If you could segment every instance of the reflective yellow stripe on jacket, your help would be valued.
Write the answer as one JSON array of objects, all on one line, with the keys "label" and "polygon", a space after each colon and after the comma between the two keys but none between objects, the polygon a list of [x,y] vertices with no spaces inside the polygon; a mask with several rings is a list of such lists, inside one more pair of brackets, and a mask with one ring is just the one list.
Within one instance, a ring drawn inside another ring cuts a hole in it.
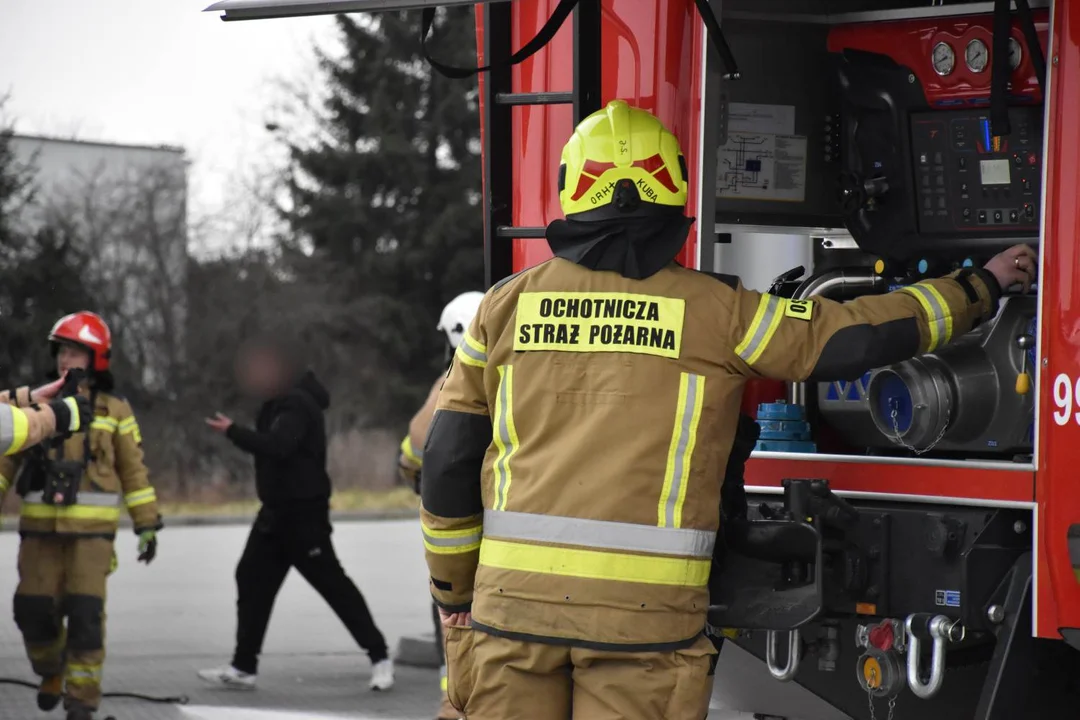
[{"label": "reflective yellow stripe on jacket", "polygon": [[453,530],[436,530],[421,522],[425,548],[431,552],[444,555],[468,553],[481,547],[482,533],[482,526],[478,525],[468,528]]},{"label": "reflective yellow stripe on jacket", "polygon": [[[513,512],[485,511],[482,543],[480,547],[480,564],[495,568],[551,575],[674,586],[705,587],[709,577],[715,533],[703,531]],[[533,544],[538,543],[558,543],[560,547]]]},{"label": "reflective yellow stripe on jacket", "polygon": [[756,312],[746,334],[735,350],[736,354],[749,365],[753,365],[765,351],[780,324],[788,300],[764,293],[761,297]]},{"label": "reflective yellow stripe on jacket", "polygon": [[480,368],[485,368],[487,363],[487,349],[488,348],[471,337],[467,331],[466,331],[460,344],[455,354],[457,360],[467,365]]},{"label": "reflective yellow stripe on jacket", "polygon": [[658,508],[658,526],[678,528],[682,523],[682,511],[687,492],[691,460],[695,448],[699,422],[704,399],[705,377],[682,372],[674,428],[669,451],[663,487]]},{"label": "reflective yellow stripe on jacket", "polygon": [[127,508],[129,509],[156,502],[156,493],[154,487],[147,487],[124,495],[124,502]]},{"label": "reflective yellow stripe on jacket", "polygon": [[25,518],[41,520],[64,519],[118,522],[120,517],[119,498],[116,494],[87,492],[79,493],[76,504],[69,506],[45,504],[42,492],[31,492],[24,497],[20,515]]},{"label": "reflective yellow stripe on jacket", "polygon": [[930,284],[917,283],[913,285],[902,287],[900,291],[913,295],[919,302],[926,314],[930,337],[927,352],[932,352],[938,347],[951,341],[953,330],[953,319],[949,311],[949,305],[939,291]]},{"label": "reflective yellow stripe on jacket", "polygon": [[505,510],[512,479],[511,460],[520,445],[513,417],[513,365],[505,365],[498,368],[500,380],[496,397],[493,424],[493,439],[498,451],[494,464],[495,498],[493,506],[495,510]]},{"label": "reflective yellow stripe on jacket", "polygon": [[24,411],[11,405],[3,404],[0,408],[0,452],[4,455],[14,454],[21,450],[27,439],[29,432],[29,421]]}]

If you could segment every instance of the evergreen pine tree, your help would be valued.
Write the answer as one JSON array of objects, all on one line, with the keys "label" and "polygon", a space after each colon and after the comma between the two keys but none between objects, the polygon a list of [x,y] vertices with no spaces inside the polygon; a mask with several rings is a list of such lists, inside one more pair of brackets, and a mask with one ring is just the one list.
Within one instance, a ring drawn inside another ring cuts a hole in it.
[{"label": "evergreen pine tree", "polygon": [[[292,144],[288,183],[293,206],[286,214],[295,242],[303,242],[333,265],[343,307],[355,308],[354,338],[383,359],[382,379],[364,395],[373,408],[381,406],[393,422],[409,416],[445,365],[445,337],[435,331],[442,306],[460,292],[483,289],[483,244],[480,193],[479,125],[476,81],[450,80],[433,71],[423,58],[419,41],[420,14],[413,12],[389,12],[368,16],[338,16],[337,23],[345,51],[341,60],[321,56],[321,72],[330,92],[319,118],[319,139],[311,145]],[[475,65],[475,27],[471,8],[440,10],[430,43],[441,60],[458,65]]]}]

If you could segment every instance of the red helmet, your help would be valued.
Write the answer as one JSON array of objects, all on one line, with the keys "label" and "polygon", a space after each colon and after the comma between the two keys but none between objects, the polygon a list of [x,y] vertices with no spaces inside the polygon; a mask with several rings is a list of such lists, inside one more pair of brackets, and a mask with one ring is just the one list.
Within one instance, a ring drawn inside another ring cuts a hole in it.
[{"label": "red helmet", "polygon": [[111,350],[111,333],[105,322],[96,314],[84,311],[71,314],[60,319],[53,327],[49,335],[49,340],[54,343],[65,342],[81,346],[91,352],[91,369],[96,372],[104,372],[109,369]]}]

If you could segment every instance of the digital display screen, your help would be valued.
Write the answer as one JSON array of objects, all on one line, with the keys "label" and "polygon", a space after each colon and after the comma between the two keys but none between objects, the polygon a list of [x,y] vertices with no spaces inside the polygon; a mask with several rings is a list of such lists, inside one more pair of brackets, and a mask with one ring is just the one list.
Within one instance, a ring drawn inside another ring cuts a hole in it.
[{"label": "digital display screen", "polygon": [[981,182],[984,185],[1006,185],[1010,184],[1010,169],[1008,159],[996,159],[992,160],[980,160]]}]

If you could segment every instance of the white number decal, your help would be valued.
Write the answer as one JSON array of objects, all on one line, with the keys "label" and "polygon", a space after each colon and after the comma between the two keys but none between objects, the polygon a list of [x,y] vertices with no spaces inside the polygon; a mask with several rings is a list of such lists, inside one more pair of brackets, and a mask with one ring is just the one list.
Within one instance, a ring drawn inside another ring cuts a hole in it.
[{"label": "white number decal", "polygon": [[1074,401],[1078,409],[1080,406],[1080,378],[1076,379],[1074,391],[1074,384],[1067,374],[1062,373],[1055,377],[1053,392],[1055,405],[1057,409],[1053,414],[1055,422],[1060,426],[1066,425],[1071,418],[1080,426],[1080,409],[1074,413]]}]

